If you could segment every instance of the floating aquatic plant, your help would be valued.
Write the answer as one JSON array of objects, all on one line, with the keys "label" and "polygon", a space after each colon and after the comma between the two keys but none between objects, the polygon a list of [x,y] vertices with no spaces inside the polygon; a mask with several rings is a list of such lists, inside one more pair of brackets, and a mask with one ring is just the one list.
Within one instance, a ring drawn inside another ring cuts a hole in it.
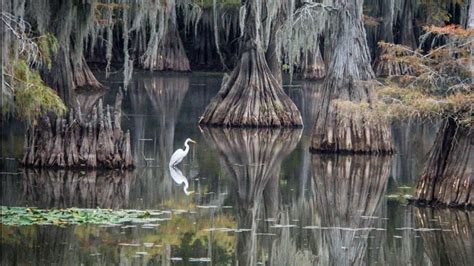
[{"label": "floating aquatic plant", "polygon": [[155,216],[164,214],[162,212],[142,210],[129,210],[93,209],[70,208],[68,209],[40,209],[31,207],[11,207],[1,206],[1,224],[15,226],[40,224],[41,225],[57,225],[80,224],[113,224],[136,223],[145,223],[149,224],[164,220],[163,217],[159,218]]}]

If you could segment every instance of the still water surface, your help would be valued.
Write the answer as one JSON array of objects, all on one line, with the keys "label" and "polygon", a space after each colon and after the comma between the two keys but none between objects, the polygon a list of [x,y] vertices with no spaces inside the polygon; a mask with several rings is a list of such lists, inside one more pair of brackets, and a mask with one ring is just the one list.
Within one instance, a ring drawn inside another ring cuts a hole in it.
[{"label": "still water surface", "polygon": [[[124,96],[123,128],[130,129],[134,157],[138,167],[132,171],[57,171],[17,169],[15,161],[2,159],[1,206],[33,206],[45,208],[65,208],[69,207],[159,210],[163,212],[160,221],[153,224],[131,224],[119,226],[80,225],[74,226],[1,226],[1,265],[144,265],[188,265],[199,264],[222,265],[473,265],[473,214],[468,212],[417,208],[406,204],[402,196],[411,193],[435,134],[435,126],[414,121],[392,126],[398,153],[393,156],[329,156],[311,155],[308,151],[312,123],[318,107],[319,84],[300,82],[284,88],[301,110],[306,127],[298,130],[280,129],[234,129],[198,128],[197,122],[205,107],[220,86],[221,75],[197,74],[190,75],[137,73]],[[112,89],[105,95],[78,94],[70,96],[86,110],[101,96],[105,102],[112,102],[121,82],[114,78],[102,81]],[[22,139],[21,129],[12,129],[2,135],[2,157],[20,157]],[[178,169],[170,171],[167,161],[175,150],[189,137],[198,141]]]}]

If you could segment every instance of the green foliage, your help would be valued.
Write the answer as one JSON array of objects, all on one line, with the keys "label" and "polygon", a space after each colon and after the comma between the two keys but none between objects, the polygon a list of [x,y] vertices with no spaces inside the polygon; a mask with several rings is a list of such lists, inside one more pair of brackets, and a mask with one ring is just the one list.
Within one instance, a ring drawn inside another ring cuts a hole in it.
[{"label": "green foliage", "polygon": [[404,204],[408,202],[413,196],[411,196],[415,194],[415,187],[410,187],[405,186],[401,187],[397,187],[396,191],[395,191],[391,193],[387,193],[385,196],[386,199],[390,201],[397,201],[400,203]]},{"label": "green foliage", "polygon": [[97,209],[82,209],[78,208],[60,209],[42,209],[22,207],[11,207],[1,206],[1,223],[5,225],[12,225],[16,226],[37,224],[44,225],[88,224],[112,224],[135,223],[149,223],[164,219],[156,217],[163,214],[162,212],[158,212],[142,210],[123,210]]},{"label": "green foliage", "polygon": [[52,112],[58,115],[63,115],[67,109],[63,102],[56,92],[44,83],[37,70],[30,68],[24,60],[19,60],[13,63],[13,74],[10,83],[14,89],[15,103],[15,113],[19,118],[30,122],[34,122],[38,118],[50,112]]},{"label": "green foliage", "polygon": [[41,36],[36,39],[36,43],[38,47],[39,52],[42,62],[46,65],[49,70],[52,66],[52,62],[51,57],[58,52],[58,43],[57,39],[53,34],[49,33],[46,34]]},{"label": "green foliage", "polygon": [[32,49],[21,49],[17,59],[12,57],[9,65],[3,65],[4,86],[8,88],[13,101],[6,102],[2,107],[2,113],[5,114],[12,111],[17,117],[30,123],[34,123],[39,117],[51,112],[62,116],[66,111],[66,107],[61,99],[54,90],[45,84],[39,73],[34,67],[44,63],[49,70],[52,66],[52,57],[58,50],[58,42],[55,36],[49,33],[38,37],[30,38],[28,33],[24,32],[24,37],[27,41],[21,40],[29,45],[26,46]]}]

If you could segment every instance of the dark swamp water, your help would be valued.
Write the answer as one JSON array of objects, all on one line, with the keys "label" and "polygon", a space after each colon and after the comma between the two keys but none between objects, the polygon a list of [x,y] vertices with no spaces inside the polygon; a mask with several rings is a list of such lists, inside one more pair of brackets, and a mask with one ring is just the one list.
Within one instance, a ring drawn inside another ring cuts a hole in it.
[{"label": "dark swamp water", "polygon": [[[27,170],[16,167],[16,161],[8,159],[20,156],[23,143],[22,128],[14,123],[2,129],[1,192],[0,198],[2,206],[32,206],[44,208],[66,208],[70,207],[159,210],[164,214],[155,224],[40,226],[1,226],[1,265],[187,265],[198,264],[231,265],[473,265],[473,213],[455,210],[419,208],[406,204],[404,197],[412,192],[426,155],[435,136],[436,125],[414,121],[392,126],[398,154],[388,157],[310,155],[308,150],[311,127],[318,104],[319,84],[299,82],[284,88],[301,110],[306,125],[304,129],[234,129],[198,128],[197,122],[205,107],[220,86],[221,75],[196,73],[192,75],[137,73],[124,96],[123,128],[130,129],[136,169],[128,172],[106,171]],[[85,110],[100,97],[111,104],[121,81],[112,78],[103,82],[112,89],[105,95],[78,94],[73,97]],[[167,161],[188,136],[198,141],[176,171],[170,172]],[[190,187],[184,189],[186,181]]]}]

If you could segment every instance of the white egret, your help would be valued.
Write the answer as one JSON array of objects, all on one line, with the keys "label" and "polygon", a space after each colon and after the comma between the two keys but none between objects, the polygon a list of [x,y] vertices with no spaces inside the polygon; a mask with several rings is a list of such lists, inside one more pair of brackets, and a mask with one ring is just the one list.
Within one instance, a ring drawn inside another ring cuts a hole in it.
[{"label": "white egret", "polygon": [[195,191],[188,191],[189,183],[187,179],[182,173],[180,169],[172,166],[169,167],[169,168],[172,179],[179,185],[183,184],[184,182],[184,186],[183,190],[186,195],[189,195],[193,193]]},{"label": "white egret", "polygon": [[174,152],[171,157],[169,164],[170,167],[173,167],[180,163],[188,153],[189,151],[189,147],[188,142],[194,143],[196,144],[197,142],[189,138],[187,138],[184,144],[185,148],[183,151],[183,149],[179,149]]}]

